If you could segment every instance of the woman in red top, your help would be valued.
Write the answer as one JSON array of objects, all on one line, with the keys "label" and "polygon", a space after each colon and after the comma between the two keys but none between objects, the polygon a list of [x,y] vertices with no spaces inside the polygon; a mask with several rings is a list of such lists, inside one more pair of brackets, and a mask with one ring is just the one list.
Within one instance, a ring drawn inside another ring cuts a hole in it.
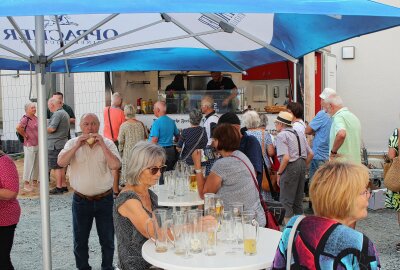
[{"label": "woman in red top", "polygon": [[10,254],[13,243],[13,240],[16,226],[19,221],[21,210],[17,198],[19,187],[19,179],[16,167],[13,161],[0,150],[0,244],[0,269],[9,270],[14,270],[13,266],[11,262]]},{"label": "woman in red top", "polygon": [[23,172],[24,188],[23,186],[24,191],[29,192],[33,191],[31,184],[32,183],[34,187],[38,186],[38,126],[38,121],[36,115],[36,103],[30,102],[25,105],[25,115],[21,118],[20,122],[17,126],[17,130],[24,138],[24,174]]}]

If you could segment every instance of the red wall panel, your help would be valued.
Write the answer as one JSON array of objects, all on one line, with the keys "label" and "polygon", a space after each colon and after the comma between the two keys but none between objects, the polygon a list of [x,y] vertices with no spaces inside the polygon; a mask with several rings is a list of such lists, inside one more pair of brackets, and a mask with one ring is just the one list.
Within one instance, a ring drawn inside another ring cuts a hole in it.
[{"label": "red wall panel", "polygon": [[260,66],[247,70],[247,75],[242,75],[242,79],[245,80],[266,80],[285,79],[289,79],[289,73],[291,78],[292,77],[293,69],[293,63],[289,62],[277,62],[279,63],[274,63]]}]

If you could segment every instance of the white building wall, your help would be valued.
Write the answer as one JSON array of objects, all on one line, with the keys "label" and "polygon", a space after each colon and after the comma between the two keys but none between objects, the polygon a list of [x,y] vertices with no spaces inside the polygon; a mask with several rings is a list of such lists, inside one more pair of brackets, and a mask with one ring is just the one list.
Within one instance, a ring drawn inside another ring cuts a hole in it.
[{"label": "white building wall", "polygon": [[[5,141],[12,140],[17,140],[15,133],[16,125],[24,114],[24,105],[29,102],[30,84],[31,79],[29,74],[27,75],[22,74],[18,77],[12,75],[16,75],[16,71],[9,71],[1,70],[1,80],[0,91],[2,91],[1,107],[3,118],[3,127],[1,140]],[[73,74],[74,78],[74,89],[75,109],[76,123],[75,130],[79,132],[80,130],[79,125],[80,117],[85,113],[91,112],[97,114],[101,123],[100,132],[102,135],[103,127],[103,109],[105,105],[105,84],[104,73],[89,73]],[[32,80],[34,88],[35,85],[35,78],[34,74]],[[8,74],[11,76],[4,76]]]},{"label": "white building wall", "polygon": [[104,121],[103,118],[103,110],[105,106],[105,77],[103,71],[98,73],[78,73],[74,74],[74,89],[75,111],[76,120],[75,127],[75,132],[80,132],[80,126],[79,128],[80,120],[81,116],[86,113],[95,113],[99,118],[101,123],[99,133],[102,134],[103,132]]},{"label": "white building wall", "polygon": [[[2,98],[1,102],[3,121],[3,129],[2,140],[18,140],[15,133],[16,131],[16,126],[19,121],[24,114],[24,105],[29,102],[30,84],[31,79],[29,74],[27,75],[21,74],[19,77],[15,76],[16,71],[12,71],[2,70],[0,73],[2,75],[1,80],[0,90],[2,91]],[[32,80],[34,85],[35,79],[35,75]]]},{"label": "white building wall", "polygon": [[[388,139],[394,128],[400,127],[400,84],[397,82],[400,75],[400,54],[399,50],[400,46],[400,27],[379,32],[356,38],[331,46],[332,51],[337,57],[337,91],[342,97],[346,106],[359,117],[362,125],[362,136],[368,151],[374,151],[378,152],[387,151]],[[355,46],[355,59],[347,60],[342,60],[341,50],[343,46]]]}]

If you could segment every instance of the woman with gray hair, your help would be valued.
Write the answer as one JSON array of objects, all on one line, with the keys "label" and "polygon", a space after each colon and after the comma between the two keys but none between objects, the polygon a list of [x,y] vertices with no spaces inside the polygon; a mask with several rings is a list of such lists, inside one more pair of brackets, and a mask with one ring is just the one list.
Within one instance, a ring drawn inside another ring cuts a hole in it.
[{"label": "woman with gray hair", "polygon": [[271,165],[268,156],[272,157],[275,153],[275,149],[272,141],[271,136],[265,129],[265,122],[261,124],[261,119],[259,115],[256,111],[250,110],[244,113],[242,117],[242,121],[243,125],[247,128],[246,133],[255,137],[256,137],[259,142],[261,147],[262,147],[262,151],[265,163],[269,169]]},{"label": "woman with gray hair", "polygon": [[[269,201],[273,200],[273,197],[271,193],[271,188],[265,190],[266,188],[263,184],[265,177],[267,177],[266,173],[270,173],[271,174],[270,170],[271,166],[270,157],[273,157],[275,154],[275,148],[272,142],[271,135],[265,129],[266,122],[268,122],[268,117],[266,121],[264,117],[262,122],[261,117],[256,111],[252,110],[248,110],[243,114],[242,118],[242,122],[246,130],[247,135],[251,135],[256,137],[261,147],[263,156],[264,163],[268,169],[269,172],[263,172],[263,179],[261,187],[262,187],[261,194],[263,196],[264,200]],[[275,192],[278,190],[272,190]]]},{"label": "woman with gray hair", "polygon": [[203,116],[200,110],[194,109],[189,114],[189,121],[192,126],[183,130],[181,135],[177,144],[177,151],[180,152],[180,159],[184,161],[189,165],[193,165],[193,161],[191,155],[195,149],[203,149],[206,147],[208,140],[207,133],[204,127],[201,127],[200,124]]},{"label": "woman with gray hair", "polygon": [[25,115],[21,119],[16,128],[17,132],[24,138],[23,144],[24,152],[24,171],[23,175],[24,185],[23,190],[27,192],[33,192],[33,187],[31,186],[38,187],[38,121],[36,115],[36,104],[32,102],[25,103]]},{"label": "woman with gray hair", "polygon": [[[143,245],[148,239],[148,235],[146,231],[146,226],[147,222],[152,216],[153,211],[158,207],[158,199],[156,194],[152,191],[149,188],[157,183],[161,175],[166,169],[165,163],[166,159],[165,150],[159,145],[148,142],[139,142],[133,148],[127,164],[126,184],[116,199],[115,198],[113,213],[114,226],[117,240],[117,245],[119,264],[119,268],[123,270],[128,269],[149,269],[150,265],[143,259],[141,250]],[[149,226],[150,236],[154,238],[152,224],[150,221]]]},{"label": "woman with gray hair", "polygon": [[126,121],[121,125],[120,130],[118,136],[118,147],[120,154],[122,158],[121,181],[123,184],[126,180],[126,172],[127,162],[130,158],[131,152],[133,148],[139,141],[147,139],[148,135],[147,129],[141,121],[135,119],[135,114],[136,112],[134,107],[130,104],[124,106],[124,113]]}]

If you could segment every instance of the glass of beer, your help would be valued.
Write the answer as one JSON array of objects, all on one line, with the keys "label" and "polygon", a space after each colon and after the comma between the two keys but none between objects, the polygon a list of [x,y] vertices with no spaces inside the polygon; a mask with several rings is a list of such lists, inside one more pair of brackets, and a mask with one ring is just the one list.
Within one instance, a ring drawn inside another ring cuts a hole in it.
[{"label": "glass of beer", "polygon": [[243,211],[242,214],[243,239],[244,250],[244,254],[250,256],[255,255],[257,252],[257,242],[259,227],[258,223],[255,219],[255,212],[253,211]]},{"label": "glass of beer", "polygon": [[207,215],[215,216],[216,209],[215,208],[216,198],[216,194],[212,193],[205,193],[204,196],[204,213],[207,217]]},{"label": "glass of beer", "polygon": [[197,185],[196,174],[192,173],[189,176],[189,190],[195,192],[197,192]]}]

